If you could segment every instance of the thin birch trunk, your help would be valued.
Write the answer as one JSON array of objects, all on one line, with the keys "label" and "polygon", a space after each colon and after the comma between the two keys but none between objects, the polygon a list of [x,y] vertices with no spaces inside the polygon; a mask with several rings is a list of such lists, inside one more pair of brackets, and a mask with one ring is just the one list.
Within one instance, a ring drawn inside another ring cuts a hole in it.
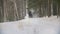
[{"label": "thin birch trunk", "polygon": [[58,3],[57,5],[57,19],[58,17]]},{"label": "thin birch trunk", "polygon": [[8,21],[7,20],[6,15],[6,0],[3,0],[4,4],[4,22]]},{"label": "thin birch trunk", "polygon": [[16,16],[17,14],[16,18],[19,19],[19,15],[18,14],[16,2],[14,1],[15,8],[16,12]]}]

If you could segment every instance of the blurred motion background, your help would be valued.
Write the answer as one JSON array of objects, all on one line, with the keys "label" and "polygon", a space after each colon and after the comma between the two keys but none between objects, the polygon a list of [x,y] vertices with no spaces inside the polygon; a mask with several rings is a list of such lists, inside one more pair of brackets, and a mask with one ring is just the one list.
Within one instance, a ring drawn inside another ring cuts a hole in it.
[{"label": "blurred motion background", "polygon": [[53,15],[54,16],[55,16],[59,17],[60,15],[60,1],[59,3],[60,0],[0,0],[0,22],[6,22],[11,21],[15,21],[19,20],[24,19],[25,15],[26,16],[27,13],[28,15],[28,16],[33,18],[36,17],[44,17],[48,16],[49,17]]},{"label": "blurred motion background", "polygon": [[60,0],[0,0],[0,34],[60,34]]}]

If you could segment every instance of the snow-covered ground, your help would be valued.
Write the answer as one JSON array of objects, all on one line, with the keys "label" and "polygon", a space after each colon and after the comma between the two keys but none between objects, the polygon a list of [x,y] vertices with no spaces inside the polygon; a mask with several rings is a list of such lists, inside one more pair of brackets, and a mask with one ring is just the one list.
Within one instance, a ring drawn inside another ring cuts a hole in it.
[{"label": "snow-covered ground", "polygon": [[0,33],[3,34],[60,34],[60,28],[59,30],[60,26],[60,19],[58,17],[58,20],[56,16],[53,16],[51,17],[47,18],[49,17],[37,18],[29,18],[17,21],[12,22],[8,22],[0,23]]}]

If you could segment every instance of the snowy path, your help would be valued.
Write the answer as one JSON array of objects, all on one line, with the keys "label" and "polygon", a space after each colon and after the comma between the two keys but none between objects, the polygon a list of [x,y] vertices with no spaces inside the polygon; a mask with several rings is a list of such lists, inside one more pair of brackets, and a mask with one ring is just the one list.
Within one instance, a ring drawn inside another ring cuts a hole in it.
[{"label": "snowy path", "polygon": [[60,26],[59,24],[60,24],[59,18],[58,20],[56,17],[51,18],[53,17],[48,18],[42,17],[44,18],[30,18],[17,21],[11,22],[0,23],[0,28],[1,32],[0,30],[1,34],[60,34],[60,28],[59,30]]}]

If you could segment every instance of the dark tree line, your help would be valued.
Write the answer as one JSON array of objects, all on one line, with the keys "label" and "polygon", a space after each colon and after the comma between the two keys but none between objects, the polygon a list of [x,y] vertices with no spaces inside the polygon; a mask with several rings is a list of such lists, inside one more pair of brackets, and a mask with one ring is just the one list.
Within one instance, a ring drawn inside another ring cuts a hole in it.
[{"label": "dark tree line", "polygon": [[[36,13],[37,11],[39,13],[39,17],[47,16],[50,17],[51,15],[55,15],[60,16],[60,2],[59,4],[60,0],[29,0],[28,3],[28,8],[30,9],[34,9]],[[39,9],[38,10],[38,11],[35,10]]]},{"label": "dark tree line", "polygon": [[23,19],[26,13],[25,14],[26,10],[26,1],[24,0],[0,0],[0,22],[13,21],[19,20]]},{"label": "dark tree line", "polygon": [[13,21],[24,19],[24,18],[26,15],[26,1],[27,3],[28,9],[28,13],[32,8],[34,10],[34,14],[37,14],[39,16],[37,17],[42,17],[46,16],[50,17],[52,15],[56,15],[58,18],[60,15],[60,0],[0,0],[0,22]]}]

